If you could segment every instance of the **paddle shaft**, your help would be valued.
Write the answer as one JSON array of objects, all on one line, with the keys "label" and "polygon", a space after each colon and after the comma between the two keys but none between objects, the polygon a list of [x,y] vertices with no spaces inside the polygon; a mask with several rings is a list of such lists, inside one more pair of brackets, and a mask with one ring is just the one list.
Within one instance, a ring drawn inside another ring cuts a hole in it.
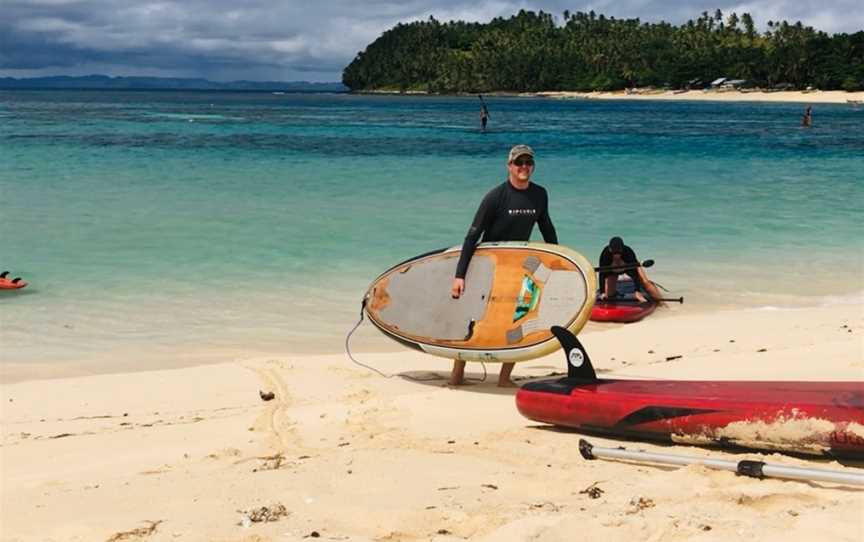
[{"label": "paddle shaft", "polygon": [[640,263],[621,265],[599,266],[594,268],[595,272],[603,273],[607,272],[612,273],[618,273],[643,267],[647,268],[653,266],[655,260],[649,259]]},{"label": "paddle shaft", "polygon": [[767,477],[799,480],[828,482],[864,486],[864,474],[855,472],[846,472],[823,469],[815,469],[767,464],[763,462],[750,460],[736,461],[723,460],[641,451],[633,451],[620,448],[606,448],[594,446],[585,440],[580,438],[580,453],[587,459],[616,459],[682,466],[695,465],[702,465],[713,469],[729,471],[741,475],[759,478]]}]

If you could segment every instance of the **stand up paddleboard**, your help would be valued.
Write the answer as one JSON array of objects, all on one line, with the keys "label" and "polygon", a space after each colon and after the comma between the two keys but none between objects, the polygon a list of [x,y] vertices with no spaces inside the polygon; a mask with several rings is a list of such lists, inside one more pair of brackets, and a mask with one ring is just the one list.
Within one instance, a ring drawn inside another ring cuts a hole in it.
[{"label": "stand up paddleboard", "polygon": [[596,299],[590,315],[590,321],[605,322],[632,323],[640,320],[653,313],[657,306],[654,301],[640,302],[635,298],[635,285],[630,277],[620,277],[617,282],[618,297],[611,299]]},{"label": "stand up paddleboard", "polygon": [[19,289],[24,287],[28,285],[28,283],[19,277],[12,279],[8,278],[9,271],[5,271],[0,274],[0,290],[8,290]]},{"label": "stand up paddleboard", "polygon": [[545,355],[559,348],[559,343],[550,330],[551,326],[559,326],[577,334],[588,320],[596,289],[596,278],[591,264],[580,254],[564,246],[541,243],[480,243],[472,257],[466,277],[464,294],[453,300],[450,291],[462,247],[439,250],[412,258],[394,266],[375,279],[364,296],[364,312],[375,326],[387,336],[407,346],[438,356],[469,361],[506,362],[524,361]]},{"label": "stand up paddleboard", "polygon": [[586,351],[575,337],[564,329],[554,328],[554,332],[561,341],[568,359],[568,376],[562,379],[533,382],[525,385],[517,392],[516,405],[521,414],[532,420],[625,438],[672,441],[678,443],[727,446],[763,450],[840,457],[864,458],[864,382],[728,381],[626,380],[597,379]]}]

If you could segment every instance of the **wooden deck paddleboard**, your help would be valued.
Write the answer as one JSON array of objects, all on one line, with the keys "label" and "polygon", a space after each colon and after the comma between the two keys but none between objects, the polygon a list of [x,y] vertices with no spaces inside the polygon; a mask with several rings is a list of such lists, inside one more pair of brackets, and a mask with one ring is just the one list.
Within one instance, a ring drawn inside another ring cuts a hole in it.
[{"label": "wooden deck paddleboard", "polygon": [[378,277],[369,287],[364,299],[364,311],[372,323],[387,336],[405,345],[438,356],[469,361],[506,362],[524,361],[545,355],[561,347],[549,329],[554,325],[565,327],[576,335],[588,320],[595,299],[596,281],[593,267],[582,255],[564,246],[541,243],[510,242],[480,244],[472,257],[466,277],[466,290],[459,299],[452,299],[450,291],[462,247],[439,250],[412,258],[394,266]]}]

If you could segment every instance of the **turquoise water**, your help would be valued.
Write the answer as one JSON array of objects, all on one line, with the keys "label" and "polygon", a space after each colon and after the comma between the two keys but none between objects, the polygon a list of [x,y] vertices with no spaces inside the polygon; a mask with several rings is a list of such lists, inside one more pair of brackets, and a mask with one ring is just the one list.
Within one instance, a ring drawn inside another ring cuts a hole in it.
[{"label": "turquoise water", "polygon": [[[559,239],[594,261],[608,237],[619,234],[643,257],[657,260],[650,276],[688,301],[675,311],[762,305],[796,306],[861,300],[864,289],[864,111],[841,105],[814,105],[814,129],[798,127],[803,104],[648,102],[489,98],[490,133],[479,134],[477,97],[405,97],[302,94],[151,92],[0,91],[0,216],[4,233],[0,266],[32,282],[26,290],[1,295],[3,358],[7,366],[59,361],[85,363],[93,360],[151,366],[271,352],[337,352],[344,334],[358,316],[360,299],[370,280],[393,263],[428,250],[460,243],[480,199],[491,186],[504,180],[506,152],[514,143],[530,143],[538,153],[535,180],[548,189]],[[367,329],[358,340],[369,347],[391,346]]]}]

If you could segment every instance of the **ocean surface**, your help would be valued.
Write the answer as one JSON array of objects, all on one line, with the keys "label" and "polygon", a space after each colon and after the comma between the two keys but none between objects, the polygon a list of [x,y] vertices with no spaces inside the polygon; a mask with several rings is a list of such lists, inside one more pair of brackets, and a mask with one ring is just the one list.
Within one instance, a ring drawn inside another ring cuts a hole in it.
[{"label": "ocean surface", "polygon": [[[798,126],[805,104],[608,101],[489,97],[489,132],[480,133],[477,97],[418,97],[305,94],[87,91],[0,91],[0,267],[32,282],[24,291],[0,293],[0,349],[5,369],[62,363],[69,367],[150,368],[290,352],[339,352],[346,332],[358,318],[361,298],[369,282],[392,264],[422,252],[461,243],[479,201],[490,188],[505,180],[507,150],[516,143],[530,144],[538,154],[534,180],[550,192],[551,215],[561,241],[595,261],[608,238],[619,234],[643,258],[656,259],[648,275],[687,302],[668,313],[743,307],[785,307],[862,302],[864,274],[864,110],[845,105],[815,105],[813,129]],[[358,334],[358,349],[396,348],[366,323]]]}]

